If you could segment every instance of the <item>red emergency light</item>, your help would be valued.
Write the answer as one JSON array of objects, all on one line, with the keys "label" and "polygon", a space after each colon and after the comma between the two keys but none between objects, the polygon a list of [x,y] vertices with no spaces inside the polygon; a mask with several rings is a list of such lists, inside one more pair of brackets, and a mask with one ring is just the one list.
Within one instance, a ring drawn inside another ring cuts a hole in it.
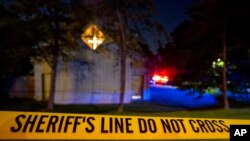
[{"label": "red emergency light", "polygon": [[155,83],[166,84],[169,80],[168,76],[164,75],[160,75],[156,74],[154,75],[153,75],[152,79]]}]

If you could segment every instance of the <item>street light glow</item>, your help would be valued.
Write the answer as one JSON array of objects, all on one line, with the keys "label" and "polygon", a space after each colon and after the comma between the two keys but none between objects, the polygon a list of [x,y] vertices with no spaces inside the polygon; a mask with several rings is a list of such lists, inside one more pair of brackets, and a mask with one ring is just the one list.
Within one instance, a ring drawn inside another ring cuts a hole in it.
[{"label": "street light glow", "polygon": [[219,58],[217,60],[212,62],[212,67],[215,68],[219,68],[217,67],[222,68],[224,67],[224,61]]}]

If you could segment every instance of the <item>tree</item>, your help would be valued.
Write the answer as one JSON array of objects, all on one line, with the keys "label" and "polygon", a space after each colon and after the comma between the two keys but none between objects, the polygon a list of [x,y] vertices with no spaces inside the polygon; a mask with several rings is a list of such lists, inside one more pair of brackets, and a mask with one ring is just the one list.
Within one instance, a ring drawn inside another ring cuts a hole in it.
[{"label": "tree", "polygon": [[[172,33],[173,41],[177,51],[179,52],[179,57],[186,61],[178,66],[183,73],[178,75],[179,77],[179,84],[185,87],[192,87],[203,91],[210,87],[220,87],[223,94],[224,104],[224,108],[228,110],[227,94],[226,96],[227,88],[231,91],[235,93],[235,87],[243,85],[235,81],[235,78],[244,80],[245,84],[240,89],[246,93],[247,93],[246,89],[250,82],[245,79],[250,77],[245,71],[249,71],[249,60],[249,55],[242,50],[247,51],[246,45],[249,44],[245,39],[247,35],[246,31],[249,31],[249,27],[245,24],[250,23],[245,19],[249,19],[249,12],[245,2],[241,2],[229,0],[226,1],[222,0],[205,0],[189,9],[188,12],[191,18],[183,23]],[[212,62],[220,58],[224,63],[223,67],[216,69],[212,67]],[[240,67],[244,67],[246,69],[240,69]],[[241,63],[244,62],[244,65]]]},{"label": "tree", "polygon": [[88,22],[87,9],[83,3],[77,1],[73,1],[69,0],[68,1],[62,0],[47,1],[41,0],[36,0],[32,1],[26,0],[23,1],[15,1],[20,8],[19,13],[23,20],[29,22],[32,29],[28,31],[33,33],[33,38],[35,38],[36,44],[32,47],[35,51],[32,57],[36,62],[41,62],[39,61],[47,62],[50,66],[52,70],[51,77],[51,85],[49,99],[47,107],[47,110],[53,110],[54,106],[55,88],[56,85],[57,67],[59,59],[66,59],[70,57],[73,50],[77,50],[77,41],[80,36],[82,26]]},{"label": "tree", "polygon": [[[163,29],[161,25],[151,19],[151,17],[154,13],[154,8],[152,3],[148,0],[139,0],[135,1],[131,0],[125,1],[112,0],[108,2],[105,2],[104,6],[110,10],[104,10],[108,12],[103,15],[105,23],[105,28],[111,36],[118,44],[120,48],[120,60],[121,68],[120,95],[120,99],[118,109],[119,112],[123,111],[123,101],[125,93],[126,71],[126,59],[130,51],[138,51],[138,43],[143,40],[144,37],[142,36],[143,32],[148,31],[152,33],[158,29]],[[113,13],[116,15],[112,18],[110,18]],[[164,30],[161,31],[164,32]]]},{"label": "tree", "polygon": [[129,0],[125,1],[113,0],[105,1],[107,0],[100,0],[95,4],[96,12],[95,16],[100,22],[107,33],[118,45],[120,49],[120,63],[121,67],[120,78],[121,76],[120,83],[120,98],[119,102],[118,111],[123,111],[123,102],[125,93],[126,71],[126,59],[128,55],[131,50],[138,51],[138,42],[143,39],[140,32],[142,30],[155,31],[156,27],[162,27],[158,24],[155,24],[150,17],[152,16],[154,8],[152,3],[148,0],[136,0],[138,1]]}]

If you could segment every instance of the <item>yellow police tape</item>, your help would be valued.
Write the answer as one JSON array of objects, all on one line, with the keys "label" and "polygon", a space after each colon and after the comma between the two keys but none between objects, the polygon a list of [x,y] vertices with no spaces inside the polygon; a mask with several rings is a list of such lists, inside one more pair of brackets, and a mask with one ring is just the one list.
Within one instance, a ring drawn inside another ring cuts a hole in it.
[{"label": "yellow police tape", "polygon": [[229,129],[231,124],[237,124],[239,125],[250,124],[250,120],[226,119],[193,118],[167,117],[154,117],[132,116],[123,116],[103,115],[81,114],[48,113],[44,112],[22,112],[0,111],[0,140],[9,139],[60,139],[95,140],[99,139],[110,140],[139,140],[179,139],[229,139]]}]

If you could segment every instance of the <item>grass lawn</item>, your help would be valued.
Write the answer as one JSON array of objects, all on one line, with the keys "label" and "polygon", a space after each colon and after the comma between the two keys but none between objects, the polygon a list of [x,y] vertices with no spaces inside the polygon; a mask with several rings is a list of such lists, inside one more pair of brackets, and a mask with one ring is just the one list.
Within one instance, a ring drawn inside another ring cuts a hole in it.
[{"label": "grass lawn", "polygon": [[[117,112],[117,105],[111,104],[86,105],[55,105],[55,108],[53,112],[68,113],[79,113],[96,114],[117,115],[140,116],[151,116],[174,117],[187,117],[208,118],[225,118],[230,119],[228,118],[239,119],[250,119],[250,108],[249,104],[235,103],[232,104],[232,102],[229,110],[225,110],[221,108],[196,109],[189,109],[181,107],[174,107],[163,105],[161,105],[149,102],[136,102],[124,105],[124,112]],[[0,100],[0,110],[19,111],[44,111],[46,104],[45,102],[43,103],[28,99],[15,99],[13,100],[3,100],[5,101]]]},{"label": "grass lawn", "polygon": [[[68,113],[82,113],[95,114],[118,115],[141,116],[151,116],[174,117],[186,117],[209,118],[223,118],[244,119],[250,119],[250,109],[249,105],[239,104],[240,103],[235,104],[231,104],[231,108],[229,110],[225,110],[220,108],[198,109],[189,109],[181,107],[172,107],[164,105],[161,105],[149,102],[135,102],[133,103],[124,105],[124,112],[117,112],[117,105],[111,104],[87,105],[55,105],[55,108],[53,112]],[[0,110],[19,111],[43,111],[46,106],[46,103],[37,102],[33,100],[29,99],[24,99],[26,100],[20,99],[10,100],[0,100]]]}]

